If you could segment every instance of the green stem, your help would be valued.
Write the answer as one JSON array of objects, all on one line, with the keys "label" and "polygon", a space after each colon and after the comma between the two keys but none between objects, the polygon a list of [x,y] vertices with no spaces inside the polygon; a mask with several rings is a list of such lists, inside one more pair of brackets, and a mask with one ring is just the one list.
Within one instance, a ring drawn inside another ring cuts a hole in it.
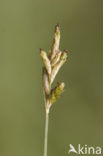
[{"label": "green stem", "polygon": [[47,151],[48,137],[48,130],[49,116],[49,112],[46,112],[45,126],[45,131],[44,144],[44,156],[47,156]]}]

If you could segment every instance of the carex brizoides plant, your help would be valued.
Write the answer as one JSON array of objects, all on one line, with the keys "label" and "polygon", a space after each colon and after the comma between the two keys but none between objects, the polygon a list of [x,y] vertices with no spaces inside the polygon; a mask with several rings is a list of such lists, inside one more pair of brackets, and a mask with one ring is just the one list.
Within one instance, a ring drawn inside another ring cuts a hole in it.
[{"label": "carex brizoides plant", "polygon": [[48,133],[48,129],[49,115],[50,109],[53,104],[61,95],[64,90],[65,84],[64,82],[60,82],[54,87],[56,88],[52,88],[52,84],[58,72],[65,62],[66,62],[67,58],[67,52],[65,49],[63,52],[59,49],[60,39],[60,29],[59,25],[56,25],[55,30],[53,41],[53,43],[50,51],[48,55],[44,50],[40,49],[40,54],[42,58],[44,64],[42,76],[43,90],[44,94],[45,108],[46,115],[45,128],[44,147],[44,156],[47,156],[47,147]]}]

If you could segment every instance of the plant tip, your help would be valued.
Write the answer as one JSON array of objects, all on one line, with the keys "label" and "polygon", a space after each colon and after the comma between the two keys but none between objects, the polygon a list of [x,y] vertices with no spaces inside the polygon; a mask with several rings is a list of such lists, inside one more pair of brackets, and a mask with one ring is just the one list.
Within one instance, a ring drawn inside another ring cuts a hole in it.
[{"label": "plant tip", "polygon": [[68,54],[68,51],[66,50],[63,51]]},{"label": "plant tip", "polygon": [[55,27],[55,31],[59,30],[60,32],[60,25],[58,23]]},{"label": "plant tip", "polygon": [[42,50],[40,47],[40,54]]}]

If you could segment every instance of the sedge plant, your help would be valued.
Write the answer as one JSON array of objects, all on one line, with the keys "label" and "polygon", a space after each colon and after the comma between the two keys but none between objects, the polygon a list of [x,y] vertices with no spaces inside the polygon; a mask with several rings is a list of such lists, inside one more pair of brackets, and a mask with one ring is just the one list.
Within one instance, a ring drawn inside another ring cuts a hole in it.
[{"label": "sedge plant", "polygon": [[54,102],[60,97],[64,90],[65,84],[64,82],[60,82],[54,87],[56,88],[52,88],[52,84],[58,72],[65,62],[66,62],[67,58],[67,52],[65,49],[63,52],[59,50],[60,38],[60,29],[59,25],[56,25],[55,30],[53,41],[53,43],[50,51],[48,55],[44,50],[40,49],[40,54],[42,58],[44,64],[42,76],[43,90],[44,94],[45,108],[46,117],[45,124],[45,128],[44,145],[44,156],[47,156],[47,148],[48,142],[47,144],[48,138],[48,131],[49,115],[50,109]]}]

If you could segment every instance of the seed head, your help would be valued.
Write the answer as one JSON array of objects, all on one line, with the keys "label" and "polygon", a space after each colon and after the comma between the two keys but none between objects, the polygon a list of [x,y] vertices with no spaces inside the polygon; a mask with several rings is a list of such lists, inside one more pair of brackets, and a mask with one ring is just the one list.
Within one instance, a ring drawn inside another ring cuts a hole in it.
[{"label": "seed head", "polygon": [[53,42],[52,47],[49,53],[49,57],[47,54],[44,50],[40,49],[40,54],[42,58],[44,64],[43,71],[43,87],[45,95],[45,99],[46,103],[45,104],[46,108],[46,112],[50,112],[48,111],[53,103],[56,102],[56,101],[61,95],[64,90],[65,85],[64,82],[58,83],[55,88],[51,89],[51,86],[58,72],[63,65],[66,61],[67,59],[67,55],[68,55],[66,50],[65,49],[62,53],[59,49],[60,39],[60,29],[59,25],[56,25],[55,30]]}]

